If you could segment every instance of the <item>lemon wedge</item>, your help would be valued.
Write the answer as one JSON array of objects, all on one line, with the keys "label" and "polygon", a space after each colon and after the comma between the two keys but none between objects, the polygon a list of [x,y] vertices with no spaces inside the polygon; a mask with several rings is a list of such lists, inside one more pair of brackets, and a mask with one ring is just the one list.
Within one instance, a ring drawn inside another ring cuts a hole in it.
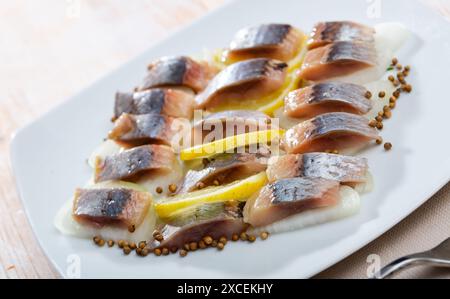
[{"label": "lemon wedge", "polygon": [[231,136],[218,140],[209,143],[201,144],[196,146],[181,150],[180,155],[180,160],[190,160],[209,157],[213,155],[227,152],[236,148],[253,144],[267,143],[275,139],[281,137],[285,130],[279,129],[269,129],[271,130],[257,131]]},{"label": "lemon wedge", "polygon": [[243,201],[247,200],[250,196],[259,191],[267,182],[267,177],[265,172],[261,172],[261,173],[254,175],[243,180],[237,181],[227,185],[214,187],[209,187],[201,190],[183,194],[163,200],[155,204],[155,210],[161,219],[168,218],[179,211],[186,208],[201,204],[223,202],[232,200]]}]

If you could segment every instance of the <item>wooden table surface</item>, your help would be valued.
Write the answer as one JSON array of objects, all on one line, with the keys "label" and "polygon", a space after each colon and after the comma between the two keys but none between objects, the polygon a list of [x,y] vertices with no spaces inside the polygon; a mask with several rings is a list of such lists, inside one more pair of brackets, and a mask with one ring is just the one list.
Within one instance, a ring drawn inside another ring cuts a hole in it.
[{"label": "wooden table surface", "polygon": [[[84,87],[143,51],[175,29],[181,27],[221,4],[225,0],[137,0],[131,1],[113,0],[104,1],[98,0],[18,0],[14,1],[2,1],[0,12],[0,180],[0,278],[58,278],[59,276],[41,250],[32,232],[17,193],[9,159],[10,136],[17,129]],[[450,16],[449,6],[436,5],[441,1],[433,1],[440,12]]]}]

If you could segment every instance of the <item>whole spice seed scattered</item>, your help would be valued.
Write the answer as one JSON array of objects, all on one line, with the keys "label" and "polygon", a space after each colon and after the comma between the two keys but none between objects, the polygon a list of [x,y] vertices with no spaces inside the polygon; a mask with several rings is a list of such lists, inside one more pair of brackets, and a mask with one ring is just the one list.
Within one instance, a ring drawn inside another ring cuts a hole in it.
[{"label": "whole spice seed scattered", "polygon": [[171,193],[172,193],[176,192],[177,188],[177,185],[173,184],[170,184],[168,188]]},{"label": "whole spice seed scattered", "polygon": [[101,247],[105,245],[105,241],[102,239],[100,239],[96,244]]},{"label": "whole spice seed scattered", "polygon": [[383,111],[379,111],[377,115],[381,117],[383,116]]},{"label": "whole spice seed scattered", "polygon": [[165,247],[162,249],[162,255],[169,255],[169,249]]},{"label": "whole spice seed scattered", "polygon": [[211,244],[212,247],[217,247],[218,242],[216,241],[218,240],[213,240]]},{"label": "whole spice seed scattered", "polygon": [[390,109],[394,109],[396,106],[395,102],[391,102],[390,104],[389,102],[389,107]]},{"label": "whole spice seed scattered", "polygon": [[139,241],[138,247],[141,249],[145,248],[147,244],[147,242],[145,241],[141,241],[140,243]]},{"label": "whole spice seed scattered", "polygon": [[397,100],[397,98],[395,96],[391,96],[389,100],[390,103],[398,101]]},{"label": "whole spice seed scattered", "polygon": [[181,257],[185,257],[186,256],[188,252],[185,250],[180,250],[179,254]]},{"label": "whole spice seed scattered", "polygon": [[372,95],[373,94],[369,91],[366,91],[365,96],[367,99],[371,99]]},{"label": "whole spice seed scattered", "polygon": [[188,251],[190,250],[190,247],[188,243],[187,243],[185,244],[184,244],[183,248]]},{"label": "whole spice seed scattered", "polygon": [[397,64],[396,67],[399,71],[400,70],[404,67],[400,64]]},{"label": "whole spice seed scattered", "polygon": [[147,256],[149,252],[150,251],[146,248],[144,248],[143,250],[142,248],[140,255],[143,257]]},{"label": "whole spice seed scattered", "polygon": [[161,194],[163,191],[162,187],[158,186],[156,189],[156,192],[159,194]]},{"label": "whole spice seed scattered", "polygon": [[375,128],[373,127],[377,127],[376,126],[377,121],[375,120],[371,120],[370,119],[369,126]]},{"label": "whole spice seed scattered", "polygon": [[132,250],[131,249],[131,248],[127,246],[123,248],[123,253],[126,255],[130,254]]},{"label": "whole spice seed scattered", "polygon": [[118,244],[119,248],[123,248],[125,245],[125,241],[123,240],[119,240]]},{"label": "whole spice seed scattered", "polygon": [[383,141],[384,140],[380,137],[379,136],[376,140],[376,144],[379,145],[381,145]]},{"label": "whole spice seed scattered", "polygon": [[384,112],[390,109],[389,108],[386,104],[384,107],[383,105],[383,110]]},{"label": "whole spice seed scattered", "polygon": [[222,244],[226,244],[228,240],[227,239],[225,236],[221,236],[223,237],[219,238],[219,242],[224,243]]},{"label": "whole spice seed scattered", "polygon": [[409,84],[407,84],[403,86],[402,89],[407,92],[410,93],[412,90],[412,86]]},{"label": "whole spice seed scattered", "polygon": [[219,250],[223,250],[225,245],[223,244],[225,243],[219,242],[217,244],[217,249]]},{"label": "whole spice seed scattered", "polygon": [[376,126],[377,129],[379,130],[383,129],[383,123],[382,122],[378,122]]},{"label": "whole spice seed scattered", "polygon": [[162,253],[161,249],[157,248],[155,249],[154,250],[154,254],[157,256],[161,256]]},{"label": "whole spice seed scattered", "polygon": [[135,249],[137,255],[141,255],[143,249],[138,247],[136,250]]},{"label": "whole spice seed scattered", "polygon": [[240,239],[243,241],[246,241],[248,238],[247,234],[244,232],[243,231],[240,235]]},{"label": "whole spice seed scattered", "polygon": [[206,244],[202,239],[198,244],[199,248],[204,249],[208,246]]},{"label": "whole spice seed scattered", "polygon": [[389,142],[388,142],[384,144],[384,149],[388,151],[389,150],[391,150],[392,146],[393,145]]},{"label": "whole spice seed scattered", "polygon": [[163,238],[162,234],[158,234],[155,236],[155,241],[156,239],[159,243],[160,242],[164,240],[164,236]]},{"label": "whole spice seed scattered", "polygon": [[378,95],[380,98],[384,98],[386,93],[384,92],[386,91],[380,91]]},{"label": "whole spice seed scattered", "polygon": [[391,75],[389,75],[388,80],[392,82],[394,82],[395,81],[395,77]]},{"label": "whole spice seed scattered", "polygon": [[268,238],[269,234],[268,232],[263,232],[260,234],[260,238],[263,240],[266,240]]},{"label": "whole spice seed scattered", "polygon": [[408,65],[404,67],[404,70],[408,72],[410,71],[411,67]]},{"label": "whole spice seed scattered", "polygon": [[393,66],[397,65],[398,61],[398,59],[397,58],[393,58],[392,61],[392,65],[395,65]]},{"label": "whole spice seed scattered", "polygon": [[334,154],[339,154],[339,151],[336,149],[331,152]]},{"label": "whole spice seed scattered", "polygon": [[107,244],[109,248],[110,247],[113,247],[115,243],[113,240],[108,240]]},{"label": "whole spice seed scattered", "polygon": [[252,235],[248,236],[248,241],[250,242],[254,242],[256,239],[256,237]]},{"label": "whole spice seed scattered", "polygon": [[394,87],[398,87],[400,84],[401,83],[397,80],[396,79],[393,83]]},{"label": "whole spice seed scattered", "polygon": [[239,235],[235,234],[233,234],[232,237],[232,241],[238,241],[239,239]]},{"label": "whole spice seed scattered", "polygon": [[171,248],[171,252],[173,253],[176,253],[178,251],[178,247],[175,246]]},{"label": "whole spice seed scattered", "polygon": [[195,242],[191,242],[189,245],[190,251],[196,251],[198,247],[198,244]]},{"label": "whole spice seed scattered", "polygon": [[131,233],[135,232],[135,225],[133,225],[135,224],[131,225],[128,227],[128,231]]},{"label": "whole spice seed scattered", "polygon": [[132,242],[129,244],[129,247],[133,250],[137,248],[137,247],[136,243]]},{"label": "whole spice seed scattered", "polygon": [[98,236],[94,236],[93,239],[93,241],[96,245],[100,240],[101,238]]},{"label": "whole spice seed scattered", "polygon": [[208,236],[205,236],[203,239],[203,240],[207,245],[211,245],[213,241],[212,237]]},{"label": "whole spice seed scattered", "polygon": [[[375,119],[376,121],[374,127],[376,127],[377,122],[380,122],[384,119],[380,116],[378,114]],[[383,114],[384,116],[384,113]]]},{"label": "whole spice seed scattered", "polygon": [[400,96],[401,91],[398,89],[395,91],[394,90],[393,96],[394,96],[398,99]]},{"label": "whole spice seed scattered", "polygon": [[393,113],[389,110],[388,110],[384,112],[384,117],[387,119],[391,118],[392,114]]},{"label": "whole spice seed scattered", "polygon": [[154,238],[161,233],[157,230],[155,230],[152,235]]}]

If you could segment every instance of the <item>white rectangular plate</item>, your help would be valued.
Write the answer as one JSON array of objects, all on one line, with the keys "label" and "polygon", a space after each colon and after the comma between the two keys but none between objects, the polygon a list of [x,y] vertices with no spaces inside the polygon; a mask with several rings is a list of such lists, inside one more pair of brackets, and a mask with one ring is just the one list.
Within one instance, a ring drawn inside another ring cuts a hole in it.
[{"label": "white rectangular plate", "polygon": [[[272,1],[249,0],[233,2],[210,14],[149,50],[18,132],[12,142],[12,161],[19,191],[35,233],[43,249],[62,275],[66,276],[75,253],[80,260],[82,277],[193,278],[298,278],[309,277],[342,259],[376,238],[409,214],[423,203],[450,179],[449,99],[446,81],[450,65],[450,26],[446,21],[420,2],[408,0],[388,1],[327,1],[323,0],[305,1]],[[398,56],[402,62],[412,65],[411,80],[414,90],[412,94],[400,99],[392,120],[388,121],[382,133],[384,139],[393,143],[393,149],[388,153],[378,147],[363,154],[369,158],[371,170],[375,178],[375,191],[363,197],[361,212],[356,216],[347,219],[294,232],[271,236],[268,241],[252,244],[238,243],[230,245],[221,253],[211,250],[189,255],[182,259],[177,256],[139,258],[134,255],[124,257],[119,250],[95,247],[89,240],[72,238],[59,234],[53,226],[53,219],[58,209],[72,194],[75,187],[84,185],[91,173],[85,160],[110,129],[114,95],[117,90],[129,90],[143,79],[146,65],[155,58],[166,55],[199,53],[204,48],[211,49],[227,45],[234,33],[243,26],[267,22],[280,22],[292,24],[308,32],[316,21],[346,19],[372,24],[390,21],[402,22],[416,35]]]}]

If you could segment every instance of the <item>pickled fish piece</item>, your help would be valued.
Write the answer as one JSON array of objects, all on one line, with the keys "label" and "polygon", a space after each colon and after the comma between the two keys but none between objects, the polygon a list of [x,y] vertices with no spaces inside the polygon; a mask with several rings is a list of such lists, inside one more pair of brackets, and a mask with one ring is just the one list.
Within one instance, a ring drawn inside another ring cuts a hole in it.
[{"label": "pickled fish piece", "polygon": [[190,88],[196,92],[203,90],[206,86],[208,82],[215,73],[212,67],[202,63],[200,63],[186,56],[170,56],[166,57],[163,57],[151,63],[148,67],[148,71],[147,75],[139,89],[140,90],[146,90],[154,87],[173,86],[185,86]]},{"label": "pickled fish piece", "polygon": [[267,175],[270,183],[284,178],[303,177],[316,177],[334,180],[347,185],[353,185],[359,183],[366,183],[368,168],[368,163],[366,158],[361,158],[357,157],[323,153],[308,153],[304,154],[290,154],[282,156],[275,156],[270,158],[267,170]]},{"label": "pickled fish piece", "polygon": [[246,153],[224,154],[215,156],[210,160],[206,159],[206,164],[204,168],[200,170],[189,170],[186,175],[183,183],[178,193],[184,193],[212,185],[216,181],[223,185],[234,181],[239,180],[266,170],[267,160],[269,157],[269,153],[261,151],[257,153]]},{"label": "pickled fish piece", "polygon": [[229,66],[223,70],[212,79],[205,90],[196,97],[197,108],[209,108],[232,101],[242,101],[249,100],[265,96],[277,90],[283,85],[286,75],[287,64],[280,61],[263,58],[257,58],[236,63]]},{"label": "pickled fish piece", "polygon": [[343,42],[337,42],[318,48],[308,51],[307,53],[299,74],[302,79],[313,81],[318,81],[335,78],[336,77],[348,75],[367,68],[375,66],[377,63],[377,54],[373,43],[341,41]]},{"label": "pickled fish piece", "polygon": [[238,31],[230,45],[227,55],[227,60],[232,61],[238,61],[256,58],[267,58],[276,59],[287,62],[288,61],[295,57],[298,52],[303,38],[303,34],[289,24],[263,24],[262,25],[247,27]]},{"label": "pickled fish piece", "polygon": [[326,207],[335,205],[339,199],[339,182],[321,178],[292,178],[282,179],[267,185],[261,190],[258,196],[255,196],[248,200],[244,208],[244,221],[255,227],[267,225],[288,217],[308,210]]},{"label": "pickled fish piece", "polygon": [[372,28],[355,22],[347,21],[334,21],[332,22],[323,22],[317,23],[314,27],[309,39],[307,43],[309,50],[316,48],[321,47],[334,42],[343,41],[351,41],[370,42],[374,42],[374,38],[375,30]]},{"label": "pickled fish piece", "polygon": [[366,146],[369,141],[374,140],[379,137],[376,129],[369,126],[369,120],[362,116],[341,112],[334,112],[320,115],[314,118],[299,124],[286,131],[284,136],[281,141],[281,145],[287,153],[323,152],[329,150],[336,150],[340,151],[347,150],[356,150]]},{"label": "pickled fish piece", "polygon": [[130,93],[124,93],[120,92],[116,93],[114,115],[116,119],[123,113],[133,114],[136,115],[153,113],[157,114],[161,114],[173,117],[179,117],[188,119],[192,118],[195,103],[194,96],[190,93],[174,89],[166,89],[156,88],[140,92]]},{"label": "pickled fish piece", "polygon": [[97,158],[95,166],[95,182],[98,182],[108,180],[118,180],[129,179],[150,170],[164,170],[169,171],[173,163],[175,156],[173,149],[170,147],[162,145],[143,145],[103,158]]},{"label": "pickled fish piece", "polygon": [[108,137],[113,140],[128,144],[136,145],[140,145],[148,143],[160,143],[170,145],[172,139],[176,134],[181,133],[183,128],[174,124],[175,118],[153,113],[138,115],[134,115],[123,113],[115,122],[114,127],[110,132]]},{"label": "pickled fish piece", "polygon": [[194,134],[197,134],[202,137],[202,141],[209,133],[222,133],[220,137],[216,135],[214,139],[220,139],[231,136],[271,128],[270,124],[271,120],[270,117],[263,113],[258,111],[246,110],[230,110],[226,111],[209,114],[200,121],[194,124]]},{"label": "pickled fish piece", "polygon": [[319,83],[296,90],[289,93],[284,102],[285,103],[284,112],[290,117],[304,118],[311,117],[330,112],[345,112],[357,114],[366,114],[372,109],[372,102],[365,97],[367,90],[363,86],[347,83],[330,82],[328,83]]},{"label": "pickled fish piece", "polygon": [[187,244],[200,241],[206,236],[210,236],[213,240],[217,240],[222,237],[231,238],[233,234],[239,234],[243,232],[247,229],[248,225],[243,222],[242,215],[242,210],[240,206],[229,206],[223,204],[213,204],[213,206],[205,205],[196,207],[194,213],[189,212],[187,217],[182,215],[178,216],[183,219],[180,225],[176,223],[176,219],[168,220],[169,223],[175,222],[174,224],[168,224],[164,226],[159,230],[164,239],[160,242],[153,242],[150,246],[151,249],[155,248],[182,249]]},{"label": "pickled fish piece", "polygon": [[133,225],[138,228],[146,215],[152,200],[150,194],[143,192],[125,188],[96,188],[92,189],[76,189],[73,204],[73,216],[76,221],[85,224],[89,224],[96,227],[101,227],[110,224],[126,227]]}]

